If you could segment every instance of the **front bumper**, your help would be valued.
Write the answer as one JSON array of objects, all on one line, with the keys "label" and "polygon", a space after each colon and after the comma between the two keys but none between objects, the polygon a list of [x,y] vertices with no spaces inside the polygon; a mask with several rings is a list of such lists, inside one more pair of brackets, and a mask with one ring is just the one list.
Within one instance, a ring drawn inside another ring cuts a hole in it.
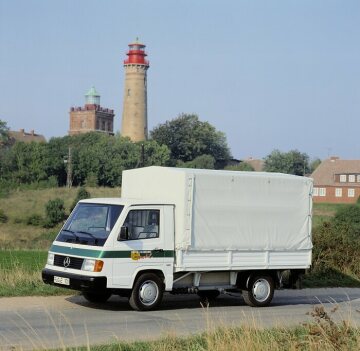
[{"label": "front bumper", "polygon": [[[82,291],[89,291],[93,292],[100,291],[105,291],[107,284],[107,278],[103,276],[95,277],[69,273],[65,272],[56,271],[46,268],[42,270],[42,279],[44,283],[54,285],[59,287],[77,290]],[[70,284],[66,285],[54,283],[54,276],[65,278],[69,278]]]}]

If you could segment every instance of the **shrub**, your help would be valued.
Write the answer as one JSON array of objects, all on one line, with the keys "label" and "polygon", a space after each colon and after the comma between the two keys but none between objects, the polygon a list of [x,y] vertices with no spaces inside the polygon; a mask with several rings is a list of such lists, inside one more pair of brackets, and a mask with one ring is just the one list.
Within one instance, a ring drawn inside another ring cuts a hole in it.
[{"label": "shrub", "polygon": [[350,205],[339,209],[331,220],[323,223],[313,230],[313,261],[312,272],[327,278],[333,277],[335,284],[341,284],[340,277],[340,273],[350,278],[360,280],[360,261],[358,257],[360,250],[360,242],[359,238],[360,230],[360,208],[355,205]]},{"label": "shrub", "polygon": [[352,237],[359,237],[360,235],[360,206],[356,205],[349,205],[338,209],[333,219],[334,224],[338,226],[347,226],[349,227],[348,234]]},{"label": "shrub", "polygon": [[79,200],[86,199],[91,197],[91,194],[84,188],[86,187],[80,187],[78,191],[77,195],[72,204],[70,211],[72,211],[75,207]]},{"label": "shrub", "polygon": [[26,223],[28,225],[39,226],[43,224],[44,220],[43,219],[40,215],[36,214],[33,214],[28,217],[27,216]]},{"label": "shrub", "polygon": [[8,221],[8,217],[2,209],[0,209],[0,223],[6,223]]},{"label": "shrub", "polygon": [[15,217],[13,220],[13,223],[16,224],[20,224],[24,222],[25,222],[23,218],[19,217]]},{"label": "shrub", "polygon": [[230,165],[225,167],[225,170],[236,171],[254,171],[254,168],[248,163],[243,161],[243,162],[240,163],[236,165]]},{"label": "shrub", "polygon": [[61,199],[57,198],[53,200],[49,200],[46,205],[46,218],[44,226],[48,228],[54,227],[57,224],[62,221],[66,217],[64,205],[64,201]]},{"label": "shrub", "polygon": [[199,156],[192,160],[187,162],[184,162],[180,160],[177,163],[177,167],[188,168],[209,169],[214,169],[215,165],[215,160],[213,156],[204,154],[204,155]]}]

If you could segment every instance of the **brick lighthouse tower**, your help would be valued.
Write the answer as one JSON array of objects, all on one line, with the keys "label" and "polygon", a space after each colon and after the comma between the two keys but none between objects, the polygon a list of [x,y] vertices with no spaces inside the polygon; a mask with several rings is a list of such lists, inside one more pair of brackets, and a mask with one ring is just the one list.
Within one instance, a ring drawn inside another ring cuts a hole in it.
[{"label": "brick lighthouse tower", "polygon": [[129,44],[128,58],[124,61],[125,73],[125,82],[122,121],[122,125],[121,136],[127,136],[134,142],[146,140],[148,135],[147,114],[147,70],[149,67],[149,62],[144,58],[148,55],[145,52],[145,45],[140,43],[136,39],[136,42]]}]

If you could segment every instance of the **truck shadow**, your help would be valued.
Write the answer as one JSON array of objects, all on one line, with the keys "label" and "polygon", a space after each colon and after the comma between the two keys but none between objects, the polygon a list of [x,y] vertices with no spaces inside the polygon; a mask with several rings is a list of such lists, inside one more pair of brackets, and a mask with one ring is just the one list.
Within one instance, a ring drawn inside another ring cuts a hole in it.
[{"label": "truck shadow", "polygon": [[[326,289],[281,290],[276,291],[272,302],[268,308],[284,306],[305,305],[313,305],[330,303],[334,304],[338,303],[349,302],[353,300],[360,299],[360,288],[328,288]],[[162,310],[201,309],[205,307],[213,308],[230,307],[238,307],[250,309],[252,307],[247,306],[240,294],[222,295],[217,299],[209,301],[200,300],[196,295],[177,295],[165,294],[162,302],[158,310]],[[112,311],[124,311],[133,312],[128,303],[128,299],[115,295],[110,298],[108,302],[104,303],[93,303],[89,302],[81,295],[66,297],[66,300],[77,305],[88,308]]]}]

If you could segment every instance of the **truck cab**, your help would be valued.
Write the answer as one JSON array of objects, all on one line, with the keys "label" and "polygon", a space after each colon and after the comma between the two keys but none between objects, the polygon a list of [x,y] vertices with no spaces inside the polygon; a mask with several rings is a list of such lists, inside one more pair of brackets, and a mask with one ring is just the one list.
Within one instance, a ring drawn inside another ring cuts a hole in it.
[{"label": "truck cab", "polygon": [[[159,204],[121,199],[90,199],[80,201],[60,231],[49,251],[47,263],[42,273],[42,278],[45,283],[82,291],[85,298],[93,302],[106,301],[112,293],[123,295],[130,297],[130,303],[137,309],[144,309],[148,306],[154,307],[154,303],[160,302],[163,290],[171,290],[173,281],[174,249],[174,206],[170,204]],[[139,296],[130,296],[136,281],[139,285]],[[141,285],[139,278],[145,282]]]}]

